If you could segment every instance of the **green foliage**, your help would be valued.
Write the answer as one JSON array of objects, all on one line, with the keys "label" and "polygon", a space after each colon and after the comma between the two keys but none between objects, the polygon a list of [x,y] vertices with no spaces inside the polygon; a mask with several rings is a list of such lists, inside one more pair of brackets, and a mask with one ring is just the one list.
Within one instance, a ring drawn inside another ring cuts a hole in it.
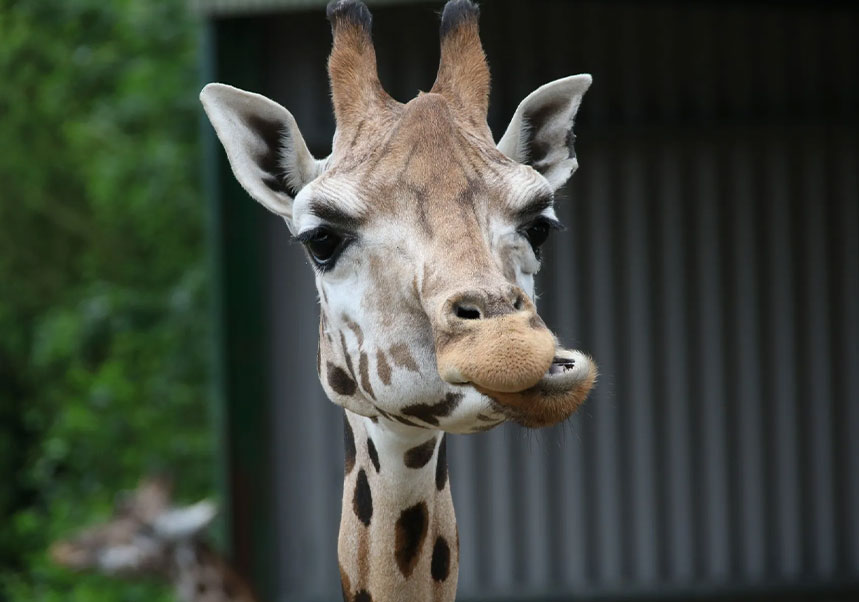
[{"label": "green foliage", "polygon": [[190,499],[213,494],[212,442],[207,400],[209,334],[203,224],[204,208],[199,185],[196,29],[183,0],[0,0],[0,270],[0,475],[0,598],[17,601],[172,600],[168,589],[154,584],[126,584],[99,577],[75,575],[52,565],[45,552],[51,541],[108,515],[115,492],[133,486],[146,472],[161,471],[174,475],[180,497]]}]

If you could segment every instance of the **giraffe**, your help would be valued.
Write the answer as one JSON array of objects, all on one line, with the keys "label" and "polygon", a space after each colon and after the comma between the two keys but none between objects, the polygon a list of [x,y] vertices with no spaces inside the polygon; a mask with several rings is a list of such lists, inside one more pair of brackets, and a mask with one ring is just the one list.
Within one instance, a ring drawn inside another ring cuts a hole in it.
[{"label": "giraffe", "polygon": [[292,114],[266,97],[214,82],[204,87],[200,98],[238,181],[250,196],[283,219],[292,236],[302,243],[314,272],[320,307],[317,371],[327,398],[344,408],[345,472],[337,555],[343,596],[348,602],[447,601],[455,599],[459,561],[459,541],[447,470],[445,433],[474,433],[511,421],[534,428],[563,421],[583,403],[598,376],[594,362],[583,352],[562,347],[535,310],[534,277],[540,266],[540,248],[552,231],[561,228],[554,209],[554,194],[577,169],[572,122],[592,78],[586,74],[562,78],[538,88],[521,102],[497,145],[487,124],[489,71],[479,36],[479,8],[470,0],[449,0],[441,12],[440,61],[434,86],[401,104],[388,95],[378,79],[370,10],[358,0],[334,0],[326,7],[334,38],[328,68],[336,127],[330,156],[319,160],[310,153]]},{"label": "giraffe", "polygon": [[251,589],[220,555],[199,536],[216,515],[215,505],[206,500],[184,507],[171,507],[169,482],[161,478],[146,478],[131,495],[119,498],[113,514],[107,521],[82,530],[68,539],[55,542],[49,552],[56,563],[74,570],[99,572],[106,575],[130,578],[147,576],[165,579],[172,582],[178,598],[184,602],[257,602]]}]

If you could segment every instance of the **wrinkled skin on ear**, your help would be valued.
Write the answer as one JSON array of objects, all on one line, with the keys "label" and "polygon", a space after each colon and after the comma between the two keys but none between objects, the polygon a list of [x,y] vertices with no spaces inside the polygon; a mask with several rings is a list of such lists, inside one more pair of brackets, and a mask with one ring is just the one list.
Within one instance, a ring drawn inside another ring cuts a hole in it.
[{"label": "wrinkled skin on ear", "polygon": [[574,146],[575,138],[573,128],[575,117],[582,99],[592,80],[589,74],[581,74],[553,81],[540,87],[525,98],[518,107],[507,129],[498,144],[498,149],[513,160],[532,167],[544,176],[555,191],[564,185],[578,167]]},{"label": "wrinkled skin on ear", "polygon": [[201,102],[226,152],[235,177],[249,195],[269,210],[283,217],[292,231],[292,206],[295,195],[322,172],[325,160],[316,160],[309,151],[294,118],[285,108],[263,96],[222,84],[213,83],[206,86],[200,94]]}]

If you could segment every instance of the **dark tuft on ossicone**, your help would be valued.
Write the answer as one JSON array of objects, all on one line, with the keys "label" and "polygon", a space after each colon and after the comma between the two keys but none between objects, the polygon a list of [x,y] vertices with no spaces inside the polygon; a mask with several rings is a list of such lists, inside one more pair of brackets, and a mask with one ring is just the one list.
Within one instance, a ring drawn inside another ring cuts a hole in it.
[{"label": "dark tuft on ossicone", "polygon": [[346,21],[369,32],[372,26],[372,16],[366,5],[361,0],[331,0],[328,4],[326,10],[326,16],[331,23],[332,27],[336,27],[340,22]]},{"label": "dark tuft on ossicone", "polygon": [[444,7],[441,18],[440,35],[442,39],[451,31],[455,29],[460,25],[469,21],[477,21],[479,17],[479,7],[471,0],[449,0]]}]

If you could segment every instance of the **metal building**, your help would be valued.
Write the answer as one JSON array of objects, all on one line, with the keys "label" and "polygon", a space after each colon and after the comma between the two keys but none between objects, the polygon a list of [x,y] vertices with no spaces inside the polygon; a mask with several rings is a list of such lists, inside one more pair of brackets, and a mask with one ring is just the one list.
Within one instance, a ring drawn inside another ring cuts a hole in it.
[{"label": "metal building", "polygon": [[[569,231],[556,237],[538,281],[543,314],[565,341],[590,352],[601,366],[602,379],[587,405],[568,424],[536,433],[509,426],[481,435],[450,437],[448,455],[462,544],[460,600],[637,599],[859,599],[859,10],[849,2],[596,2],[485,0],[480,27],[494,77],[489,124],[500,135],[520,99],[543,82],[577,72],[595,75],[577,121],[579,168],[559,209]],[[283,224],[249,199],[237,185],[206,124],[221,323],[222,411],[234,554],[267,600],[339,600],[336,554],[343,456],[339,410],[326,400],[316,379],[317,312],[311,271]],[[205,77],[269,95],[291,110],[316,156],[328,154],[333,127],[325,66],[331,39],[321,0],[196,0],[207,22]],[[437,17],[442,2],[371,2],[382,83],[402,101],[432,85],[438,58]]]}]

